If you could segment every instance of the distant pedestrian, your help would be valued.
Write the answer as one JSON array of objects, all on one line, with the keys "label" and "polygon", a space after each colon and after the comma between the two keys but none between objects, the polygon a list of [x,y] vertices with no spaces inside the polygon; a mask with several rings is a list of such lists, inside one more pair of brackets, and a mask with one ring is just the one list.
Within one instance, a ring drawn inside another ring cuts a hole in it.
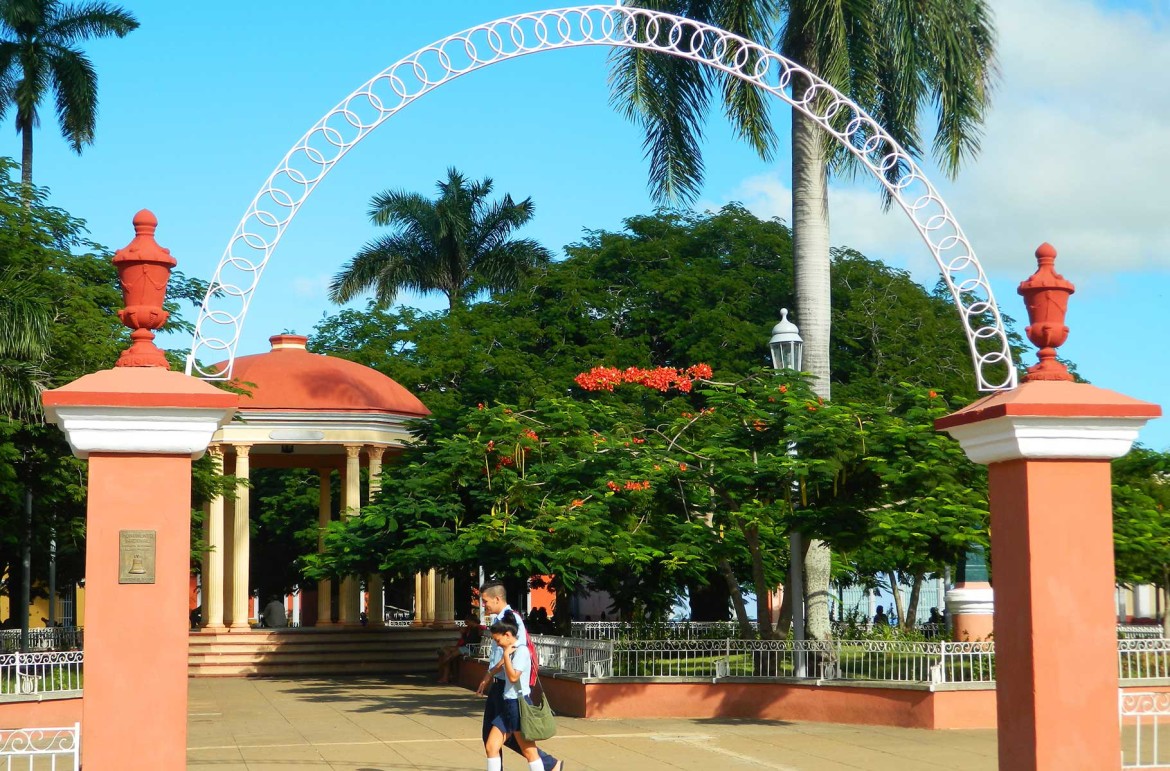
[{"label": "distant pedestrian", "polygon": [[882,605],[878,605],[876,608],[876,612],[873,623],[875,627],[888,627],[890,623],[889,619]]},{"label": "distant pedestrian", "polygon": [[[504,650],[493,636],[490,652],[488,669],[477,690],[478,695],[487,696],[483,720],[482,736],[487,753],[487,767],[489,771],[500,771],[502,767],[502,751],[498,748],[494,757],[487,749],[493,726],[499,727],[504,739],[502,745],[524,756],[521,746],[517,741],[517,732],[510,732],[503,716],[508,708],[505,702],[505,674]],[[491,615],[493,624],[507,613],[516,625],[516,647],[527,648],[527,633],[519,615],[508,606],[504,584],[499,581],[488,581],[480,589],[480,600],[487,612]],[[564,771],[564,762],[537,748],[538,760],[529,763],[530,771]],[[512,706],[518,712],[518,706],[514,700]]]},{"label": "distant pedestrian", "polygon": [[453,645],[440,648],[438,652],[438,683],[447,683],[457,679],[460,659],[464,656],[476,656],[482,638],[483,628],[479,622],[478,616],[473,610],[466,618],[464,627],[457,642]]},{"label": "distant pedestrian", "polygon": [[270,628],[283,628],[287,627],[287,618],[284,604],[278,596],[273,596],[262,612],[261,617],[262,626]]}]

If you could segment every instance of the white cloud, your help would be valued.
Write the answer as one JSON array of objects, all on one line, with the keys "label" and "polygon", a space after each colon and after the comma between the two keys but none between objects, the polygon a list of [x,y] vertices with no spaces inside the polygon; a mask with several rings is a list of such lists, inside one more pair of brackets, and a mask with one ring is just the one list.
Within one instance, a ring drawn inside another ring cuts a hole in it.
[{"label": "white cloud", "polygon": [[[1164,74],[1170,70],[1170,37],[1154,15],[1101,7],[1085,0],[992,0],[997,20],[1002,77],[986,127],[981,154],[950,183],[938,171],[928,170],[990,274],[1029,272],[1033,251],[1043,240],[1052,242],[1061,254],[1059,269],[1081,276],[1096,271],[1170,269],[1170,212],[1165,179],[1170,173],[1170,89]],[[935,268],[909,221],[899,210],[883,215],[876,187],[837,181],[830,191],[832,241],[907,267],[919,277]],[[761,215],[789,218],[790,192],[786,180],[768,174],[744,180],[726,199],[739,200]]]}]

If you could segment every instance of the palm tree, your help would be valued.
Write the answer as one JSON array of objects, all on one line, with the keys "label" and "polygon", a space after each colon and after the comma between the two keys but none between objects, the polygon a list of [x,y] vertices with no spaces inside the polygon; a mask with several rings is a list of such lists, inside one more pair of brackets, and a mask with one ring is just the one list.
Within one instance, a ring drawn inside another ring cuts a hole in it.
[{"label": "palm tree", "polygon": [[32,185],[33,130],[39,123],[38,107],[51,89],[61,132],[76,153],[80,153],[83,146],[93,142],[97,109],[97,77],[91,61],[77,46],[84,39],[114,36],[121,38],[139,26],[135,16],[122,8],[102,2],[87,2],[83,5],[67,6],[56,0],[0,0],[0,118],[14,105],[16,110],[16,127],[22,138],[22,181],[26,190]]},{"label": "palm tree", "polygon": [[10,270],[0,273],[0,418],[19,420],[36,420],[41,413],[40,395],[49,377],[41,367],[48,353],[48,344],[52,319],[46,303],[38,295],[33,284]]},{"label": "palm tree", "polygon": [[446,295],[450,308],[484,290],[495,292],[516,288],[523,273],[552,259],[549,251],[532,239],[509,239],[510,234],[533,218],[534,206],[530,197],[516,204],[509,194],[496,201],[488,201],[494,183],[489,177],[479,182],[470,182],[454,168],[448,169],[447,178],[437,183],[439,195],[435,201],[408,191],[386,191],[372,198],[370,216],[375,225],[396,225],[397,232],[374,240],[363,247],[332,280],[329,299],[341,304],[372,288],[379,307],[392,305],[400,291],[406,289],[421,292],[439,291]]},{"label": "palm tree", "polygon": [[[862,105],[906,150],[917,157],[921,150],[920,120],[929,106],[937,109],[933,149],[945,172],[954,177],[963,159],[978,150],[980,130],[995,73],[993,23],[985,0],[644,0],[634,4],[706,22],[756,41],[778,40],[780,53],[804,66]],[[761,94],[723,73],[688,60],[624,48],[612,57],[613,103],[645,127],[652,190],[658,198],[692,200],[701,186],[703,167],[698,141],[713,88],[722,89],[724,111],[740,135],[752,144],[764,160],[770,159],[776,141]],[[840,147],[830,147],[814,122],[792,109],[792,230],[798,324],[805,342],[804,365],[819,396],[830,398],[830,319],[828,177],[831,168],[845,168],[853,159]],[[806,578],[810,637],[828,637],[829,553],[822,543],[813,539],[808,546]],[[794,80],[793,95],[802,95],[808,85]],[[906,171],[900,166],[887,172],[895,179]]]}]

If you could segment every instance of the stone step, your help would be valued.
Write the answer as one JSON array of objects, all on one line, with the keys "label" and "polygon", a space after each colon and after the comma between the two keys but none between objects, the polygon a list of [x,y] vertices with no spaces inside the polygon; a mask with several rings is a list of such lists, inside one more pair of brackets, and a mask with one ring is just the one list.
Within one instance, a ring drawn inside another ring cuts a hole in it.
[{"label": "stone step", "polygon": [[429,667],[420,667],[401,662],[384,662],[376,664],[332,663],[313,662],[305,664],[227,664],[203,665],[189,669],[189,677],[287,677],[291,676],[308,677],[342,675],[396,675],[425,673],[431,676],[434,672],[434,666],[432,661]]},{"label": "stone step", "polygon": [[323,629],[262,630],[219,634],[192,633],[189,642],[189,675],[195,677],[320,675],[333,674],[374,674],[431,672],[435,665],[436,648],[457,641],[458,629],[415,628],[359,629],[330,627]]}]

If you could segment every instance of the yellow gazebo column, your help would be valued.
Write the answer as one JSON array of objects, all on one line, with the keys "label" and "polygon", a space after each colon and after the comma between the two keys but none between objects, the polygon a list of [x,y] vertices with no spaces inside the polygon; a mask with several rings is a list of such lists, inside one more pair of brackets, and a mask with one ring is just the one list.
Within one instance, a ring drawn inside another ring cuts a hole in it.
[{"label": "yellow gazebo column", "polygon": [[249,457],[251,444],[235,444],[234,448],[236,456],[235,473],[238,483],[233,510],[233,544],[232,567],[231,618],[230,630],[250,630],[249,617],[250,584],[249,580],[250,558],[250,526],[249,497],[250,489],[247,485],[250,475]]},{"label": "yellow gazebo column", "polygon": [[[331,520],[331,469],[322,468],[318,470],[319,478],[319,520],[318,553],[324,553],[324,533]],[[318,580],[317,593],[317,617],[316,626],[327,626],[332,624],[332,581],[328,579]]]},{"label": "yellow gazebo column", "polygon": [[[217,494],[206,505],[205,532],[206,549],[203,562],[202,613],[203,627],[209,631],[216,632],[225,630],[224,617],[224,559],[225,549],[224,526],[224,498]],[[222,477],[223,472],[223,449],[217,445],[213,445],[208,448],[215,476]]]},{"label": "yellow gazebo column", "polygon": [[223,612],[223,621],[225,628],[230,628],[232,619],[233,601],[233,575],[232,562],[234,551],[234,522],[235,502],[234,498],[224,502],[224,520],[223,539],[224,543],[223,556],[223,582],[220,593]]},{"label": "yellow gazebo column", "polygon": [[416,575],[415,580],[415,617],[413,621],[414,625],[432,625],[435,621],[436,573],[433,569]]},{"label": "yellow gazebo column", "polygon": [[[371,627],[379,627],[384,625],[384,614],[383,581],[381,574],[371,574],[367,581],[369,599],[367,612],[368,622]],[[366,448],[369,466],[368,473],[368,498],[372,503],[381,489],[382,459],[386,447],[373,445]]]},{"label": "yellow gazebo column", "polygon": [[453,626],[455,621],[454,608],[454,592],[455,582],[449,577],[444,574],[436,574],[435,587],[435,616],[434,620],[436,624],[446,626]]},{"label": "yellow gazebo column", "polygon": [[[346,518],[358,516],[360,510],[360,459],[361,445],[345,445],[346,462],[342,500],[342,510]],[[356,576],[348,576],[342,579],[339,595],[339,622],[343,625],[360,625],[360,604],[359,600],[360,582]]]}]

